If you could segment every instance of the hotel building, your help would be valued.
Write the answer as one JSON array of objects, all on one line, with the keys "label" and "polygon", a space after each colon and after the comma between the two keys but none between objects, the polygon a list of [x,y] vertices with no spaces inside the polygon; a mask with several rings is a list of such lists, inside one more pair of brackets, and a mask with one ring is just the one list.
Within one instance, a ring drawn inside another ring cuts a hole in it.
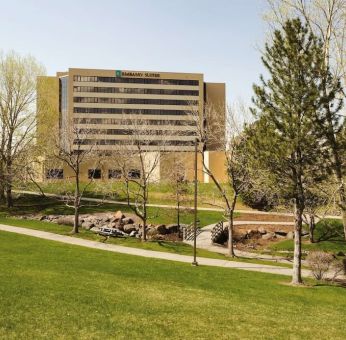
[{"label": "hotel building", "polygon": [[[57,120],[61,131],[67,130],[71,124],[86,136],[82,141],[74,141],[79,148],[87,150],[92,145],[97,145],[97,150],[104,152],[110,152],[118,150],[124,146],[128,149],[135,149],[139,138],[138,131],[143,134],[143,143],[142,147],[149,151],[165,154],[162,160],[169,159],[169,153],[181,153],[191,163],[193,158],[194,142],[197,135],[198,124],[209,124],[203,117],[206,103],[223,108],[218,119],[219,126],[225,126],[225,83],[206,83],[202,73],[181,73],[115,70],[104,70],[71,68],[66,72],[58,72],[55,77],[41,77],[38,89],[38,104],[47,99],[47,93],[50,93],[50,105],[55,108],[56,113],[50,119],[50,123]],[[220,176],[224,176],[224,159],[219,145],[215,144],[206,146],[207,157],[210,167],[220,168]],[[161,161],[158,177],[163,173],[166,161]],[[105,169],[102,178],[107,178],[107,173],[115,169]],[[42,129],[47,121],[46,119],[38,122]],[[223,129],[218,129],[214,134],[225,133]],[[200,173],[200,180],[206,182],[206,178]],[[201,118],[196,121],[196,114]],[[137,132],[135,139],[133,131]],[[62,169],[66,173],[68,169]]]}]

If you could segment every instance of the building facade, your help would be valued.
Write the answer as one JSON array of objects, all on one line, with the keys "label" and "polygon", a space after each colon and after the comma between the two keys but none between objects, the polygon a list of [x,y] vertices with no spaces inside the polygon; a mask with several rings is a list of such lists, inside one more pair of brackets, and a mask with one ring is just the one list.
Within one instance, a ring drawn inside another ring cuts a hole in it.
[{"label": "building facade", "polygon": [[[120,70],[104,70],[71,68],[66,72],[58,72],[55,77],[42,77],[40,84],[49,84],[50,91],[46,86],[40,86],[46,90],[39,92],[39,104],[52,90],[56,95],[52,95],[51,105],[57,113],[52,119],[62,132],[67,131],[73,126],[83,138],[73,138],[73,145],[80,150],[88,150],[91,145],[96,145],[99,152],[112,152],[120,149],[135,150],[139,142],[144,150],[165,154],[160,163],[157,178],[164,172],[165,165],[169,164],[169,153],[182,153],[186,159],[191,158],[200,125],[209,123],[203,118],[206,102],[222,108],[218,123],[225,126],[225,83],[206,83],[202,73],[178,73]],[[205,151],[214,155],[208,160],[218,158],[217,165],[224,154],[220,151],[220,145],[214,144],[208,145]],[[61,134],[61,144],[67,143],[66,134]],[[224,129],[219,129],[213,134],[225,133]],[[200,173],[200,180],[206,182],[206,178]],[[47,121],[42,119],[40,124],[41,128]],[[220,169],[220,176],[223,176],[224,169]],[[108,173],[115,169],[108,169]],[[220,141],[225,136],[220,136]],[[216,135],[213,140],[218,140]],[[65,174],[69,171],[64,169]]]}]

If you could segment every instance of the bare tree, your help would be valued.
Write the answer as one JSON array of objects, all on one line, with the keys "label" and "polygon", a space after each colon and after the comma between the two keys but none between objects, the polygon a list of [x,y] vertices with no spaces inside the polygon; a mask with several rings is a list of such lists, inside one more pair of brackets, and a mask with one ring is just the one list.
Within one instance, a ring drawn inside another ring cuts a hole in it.
[{"label": "bare tree", "polygon": [[165,151],[166,137],[161,130],[156,130],[150,129],[148,120],[134,115],[125,115],[122,120],[122,125],[128,126],[127,133],[124,140],[119,140],[118,148],[113,157],[114,163],[121,172],[121,176],[124,182],[124,191],[128,205],[139,218],[142,222],[141,228],[142,230],[142,240],[146,241],[147,237],[146,235],[148,219],[153,217],[148,215],[149,185],[160,180],[160,153]]},{"label": "bare tree", "polygon": [[[65,169],[70,171],[71,175],[65,175],[65,183],[68,183],[68,179],[72,179],[74,184],[74,189],[71,194],[67,189],[63,199],[68,207],[73,207],[74,211],[74,223],[72,233],[79,233],[79,218],[80,210],[82,206],[81,202],[83,195],[94,179],[96,170],[99,162],[99,158],[97,150],[97,143],[94,138],[97,134],[97,130],[86,127],[84,128],[80,128],[71,121],[65,127],[56,132],[55,141],[55,147],[50,158],[47,159],[47,164],[50,168],[47,172],[47,177],[54,179],[61,176],[60,170],[54,166],[57,160],[61,166],[66,165]],[[88,174],[88,179],[86,183],[82,183],[82,178],[81,170],[83,165],[92,160],[93,166],[92,172]]]},{"label": "bare tree", "polygon": [[182,155],[180,154],[173,153],[173,158],[170,164],[169,171],[166,178],[168,184],[171,190],[173,198],[174,198],[176,206],[176,210],[177,224],[180,228],[181,207],[187,200],[188,188],[186,161]]},{"label": "bare tree", "polygon": [[[246,149],[244,141],[245,136],[242,132],[244,121],[246,121],[248,115],[248,111],[242,103],[238,102],[232,106],[227,107],[217,106],[207,103],[205,105],[204,115],[202,117],[197,111],[191,110],[190,113],[195,120],[198,131],[198,140],[202,145],[199,149],[202,161],[204,173],[209,176],[217,188],[224,203],[225,215],[228,221],[228,242],[229,256],[233,257],[235,256],[233,240],[234,228],[234,213],[237,201],[241,192],[250,182],[246,159]],[[225,157],[228,181],[227,186],[223,185],[208,165],[204,151],[210,145],[216,146],[218,150],[223,152]],[[225,125],[220,123],[220,119],[222,122],[225,115]],[[208,124],[203,124],[205,120]]]},{"label": "bare tree", "polygon": [[36,80],[38,76],[45,73],[43,66],[30,56],[23,57],[14,52],[11,52],[5,55],[0,55],[0,126],[1,130],[0,141],[0,198],[3,198],[5,190],[7,206],[12,208],[13,204],[12,192],[13,182],[16,177],[16,172],[20,165],[18,161],[25,152],[34,139],[36,93]]}]

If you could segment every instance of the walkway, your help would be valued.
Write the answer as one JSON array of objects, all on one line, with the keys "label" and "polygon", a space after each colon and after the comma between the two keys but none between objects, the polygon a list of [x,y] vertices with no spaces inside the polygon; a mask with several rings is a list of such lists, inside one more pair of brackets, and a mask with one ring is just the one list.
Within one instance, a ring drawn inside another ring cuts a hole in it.
[{"label": "walkway", "polygon": [[[164,252],[153,251],[109,244],[77,238],[75,237],[60,235],[48,232],[35,230],[24,228],[11,226],[0,224],[0,231],[10,232],[39,238],[49,240],[96,249],[104,250],[119,253],[166,260],[188,263],[192,263],[192,257],[190,256],[176,254]],[[283,267],[232,261],[215,259],[203,258],[199,257],[197,260],[200,265],[239,269],[243,270],[291,276],[292,274],[292,269]],[[309,270],[302,270],[302,276],[306,277],[310,276]]]},{"label": "walkway", "polygon": [[[228,248],[221,245],[213,244],[211,241],[211,232],[215,224],[211,224],[202,228],[196,239],[197,248],[205,249],[206,250],[227,255],[228,253]],[[254,253],[250,252],[242,251],[235,249],[234,251],[236,256],[264,260],[281,263],[292,264],[291,261],[283,257]],[[253,226],[256,225],[258,226],[265,225],[294,226],[294,222],[274,222],[250,221],[234,221],[234,226],[249,225]],[[185,240],[184,242],[188,244],[193,245],[193,241]]]},{"label": "walkway", "polygon": [[[254,210],[234,210],[235,213],[241,213],[261,215],[268,215],[289,216],[295,216],[291,213],[275,212],[270,212]],[[83,201],[99,203],[114,204],[127,206],[128,202],[105,199],[97,198],[82,197],[81,200]],[[151,207],[170,209],[175,209],[178,208],[174,205],[156,204],[152,204],[150,203],[146,206]],[[197,207],[197,211],[215,211],[224,212],[225,210],[221,208],[217,208]],[[23,190],[13,190],[13,192],[25,194],[38,195],[43,195],[39,192]],[[53,197],[62,199],[65,196],[55,194],[45,193],[45,196],[49,197]],[[327,215],[323,218],[339,219],[343,218],[339,215]],[[193,209],[193,207],[189,206],[180,206],[181,209]]]}]

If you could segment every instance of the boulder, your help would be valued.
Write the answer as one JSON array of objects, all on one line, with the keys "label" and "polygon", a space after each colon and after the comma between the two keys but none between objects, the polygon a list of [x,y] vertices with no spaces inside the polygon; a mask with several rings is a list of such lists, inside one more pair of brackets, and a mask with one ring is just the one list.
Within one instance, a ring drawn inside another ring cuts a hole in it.
[{"label": "boulder", "polygon": [[286,237],[287,236],[287,232],[280,230],[276,231],[275,230],[275,234],[278,236],[281,236]]},{"label": "boulder", "polygon": [[94,224],[90,222],[86,221],[82,223],[81,226],[83,228],[87,230],[89,230],[94,227]]},{"label": "boulder", "polygon": [[286,238],[289,239],[294,239],[294,233],[291,231],[287,233]]},{"label": "boulder", "polygon": [[261,237],[261,233],[257,230],[248,230],[246,236],[247,239],[257,239]]},{"label": "boulder", "polygon": [[150,227],[152,228],[148,228],[147,233],[148,236],[153,236],[158,234],[158,232],[156,228]]},{"label": "boulder", "polygon": [[129,235],[131,237],[135,237],[138,233],[138,231],[136,230],[132,231],[131,231]]},{"label": "boulder", "polygon": [[259,227],[258,230],[258,232],[262,235],[266,234],[267,232],[263,227]]},{"label": "boulder", "polygon": [[74,216],[70,215],[66,215],[68,216],[63,216],[58,218],[57,223],[60,225],[68,225],[73,226],[74,224]]},{"label": "boulder", "polygon": [[118,224],[114,222],[110,222],[109,224],[108,222],[108,227],[111,228],[117,228]]},{"label": "boulder", "polygon": [[114,217],[115,221],[118,221],[123,219],[124,217],[125,219],[125,216],[120,210],[116,212],[113,217]]},{"label": "boulder", "polygon": [[177,233],[179,230],[179,226],[176,224],[170,224],[166,226],[166,229],[169,234],[173,233]]},{"label": "boulder", "polygon": [[134,220],[133,219],[129,217],[126,217],[122,219],[122,222],[124,225],[129,224],[134,224]]},{"label": "boulder", "polygon": [[123,228],[124,232],[125,232],[129,234],[133,231],[136,231],[136,229],[134,225],[132,224],[127,224],[123,226]]},{"label": "boulder", "polygon": [[165,225],[163,224],[158,225],[156,227],[156,231],[157,229],[158,234],[162,235],[166,235],[168,232]]},{"label": "boulder", "polygon": [[273,239],[277,237],[276,236],[275,233],[269,232],[271,233],[267,233],[263,235],[262,234],[262,239],[267,240]]}]

